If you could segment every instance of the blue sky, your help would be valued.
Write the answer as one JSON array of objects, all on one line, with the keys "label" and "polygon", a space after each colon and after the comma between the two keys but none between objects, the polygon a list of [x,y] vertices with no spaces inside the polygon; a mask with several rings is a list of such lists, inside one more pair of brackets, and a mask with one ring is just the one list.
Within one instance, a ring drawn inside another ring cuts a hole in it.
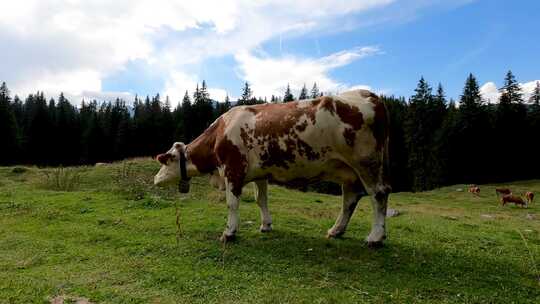
[{"label": "blue sky", "polygon": [[251,82],[256,96],[281,95],[288,83],[297,91],[305,82],[309,88],[316,81],[325,92],[336,93],[352,88],[365,87],[379,93],[410,96],[422,75],[435,87],[441,81],[449,97],[458,98],[467,75],[471,72],[477,76],[485,97],[494,101],[505,74],[511,68],[526,93],[532,90],[535,81],[540,79],[540,41],[538,37],[540,1],[408,0],[328,1],[324,0],[282,1],[177,1],[121,0],[112,2],[44,1],[28,0],[9,4],[0,17],[0,56],[7,59],[6,69],[0,69],[0,81],[6,81],[13,92],[24,95],[40,89],[53,96],[64,90],[75,104],[83,98],[109,99],[118,96],[130,100],[135,95],[159,94],[170,95],[174,103],[203,79],[207,81],[212,97],[220,100],[227,94],[233,97],[239,96],[243,81]]}]

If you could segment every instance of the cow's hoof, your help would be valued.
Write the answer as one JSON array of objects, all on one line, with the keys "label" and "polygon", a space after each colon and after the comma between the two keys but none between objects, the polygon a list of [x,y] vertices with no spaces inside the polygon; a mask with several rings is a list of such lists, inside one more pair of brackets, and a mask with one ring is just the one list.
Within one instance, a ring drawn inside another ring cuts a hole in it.
[{"label": "cow's hoof", "polygon": [[376,249],[384,247],[384,244],[382,240],[380,241],[366,241],[367,247],[372,249]]},{"label": "cow's hoof", "polygon": [[272,225],[270,224],[264,225],[266,224],[262,224],[260,227],[260,232],[264,233],[269,232],[273,231],[272,230]]},{"label": "cow's hoof", "polygon": [[340,231],[336,232],[331,229],[327,232],[326,238],[331,239],[335,239],[340,238],[344,235],[345,231]]},{"label": "cow's hoof", "polygon": [[232,234],[234,235],[228,235],[224,233],[223,233],[221,237],[220,236],[220,241],[224,243],[232,242],[236,240],[236,235]]}]

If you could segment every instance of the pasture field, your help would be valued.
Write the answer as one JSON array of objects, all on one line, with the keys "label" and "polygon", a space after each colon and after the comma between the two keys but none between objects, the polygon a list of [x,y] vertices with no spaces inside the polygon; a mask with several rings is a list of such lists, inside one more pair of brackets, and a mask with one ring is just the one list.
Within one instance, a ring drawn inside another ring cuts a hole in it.
[{"label": "pasture field", "polygon": [[[390,196],[389,206],[400,211],[401,215],[387,219],[388,239],[384,248],[375,250],[367,248],[363,242],[371,224],[371,204],[368,198],[362,199],[343,239],[327,240],[325,236],[337,216],[341,204],[340,197],[313,193],[304,193],[275,186],[269,187],[269,207],[273,217],[274,232],[259,234],[259,210],[253,199],[250,184],[245,189],[240,207],[241,225],[237,241],[225,246],[217,241],[225,225],[227,212],[223,194],[209,187],[206,178],[194,178],[190,195],[183,197],[173,189],[156,189],[150,183],[159,166],[149,159],[136,159],[105,166],[69,168],[65,170],[11,167],[0,167],[0,303],[49,303],[55,296],[84,297],[95,303],[540,303],[540,201],[527,209],[511,206],[501,207],[495,196],[495,185],[481,185],[480,197],[471,195],[463,184],[421,193],[397,193]],[[540,192],[540,180],[509,183],[514,190]],[[178,209],[180,230],[175,222]]]}]

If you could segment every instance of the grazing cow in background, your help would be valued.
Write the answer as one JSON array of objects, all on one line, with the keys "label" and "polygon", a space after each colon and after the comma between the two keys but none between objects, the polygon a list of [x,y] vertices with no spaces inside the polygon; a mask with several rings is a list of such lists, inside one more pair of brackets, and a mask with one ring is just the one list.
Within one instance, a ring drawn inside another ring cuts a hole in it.
[{"label": "grazing cow in background", "polygon": [[534,193],[530,191],[529,191],[525,193],[525,198],[526,196],[527,202],[528,204],[532,204],[534,197]]},{"label": "grazing cow in background", "polygon": [[495,189],[496,193],[497,196],[506,195],[511,195],[512,193],[512,191],[508,188],[497,188]]},{"label": "grazing cow in background", "polygon": [[518,205],[520,205],[524,207],[527,207],[527,203],[519,196],[511,195],[503,195],[501,199],[502,205],[505,206],[507,202],[508,203],[513,203],[517,206]]},{"label": "grazing cow in background", "polygon": [[328,232],[327,237],[338,237],[344,233],[359,199],[367,193],[372,199],[374,218],[371,231],[367,238],[368,245],[373,246],[381,245],[386,236],[385,223],[388,196],[391,191],[388,168],[388,115],[384,103],[374,94],[365,90],[354,90],[335,96],[277,104],[266,104],[235,107],[220,117],[201,135],[189,144],[175,143],[169,151],[156,157],[162,166],[154,179],[156,186],[178,182],[181,191],[188,192],[188,178],[202,174],[219,175],[224,181],[229,212],[227,226],[221,237],[222,242],[233,240],[239,227],[238,206],[243,186],[254,180],[256,187],[256,200],[261,210],[262,232],[271,230],[272,219],[267,207],[267,181],[288,182],[300,182],[333,181],[342,184],[342,208],[334,226]]},{"label": "grazing cow in background", "polygon": [[476,185],[472,185],[470,186],[468,191],[473,194],[478,196],[480,192],[480,188]]}]

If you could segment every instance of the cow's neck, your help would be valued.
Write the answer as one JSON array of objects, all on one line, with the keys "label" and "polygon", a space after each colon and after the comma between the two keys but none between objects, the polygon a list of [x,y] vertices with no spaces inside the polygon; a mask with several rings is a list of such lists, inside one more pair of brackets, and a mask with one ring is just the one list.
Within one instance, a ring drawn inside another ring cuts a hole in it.
[{"label": "cow's neck", "polygon": [[221,119],[219,119],[211,125],[206,131],[189,144],[187,145],[188,161],[188,176],[194,176],[202,174],[209,174],[216,170],[217,166],[217,158],[214,150],[217,134],[221,129],[222,123]]}]

